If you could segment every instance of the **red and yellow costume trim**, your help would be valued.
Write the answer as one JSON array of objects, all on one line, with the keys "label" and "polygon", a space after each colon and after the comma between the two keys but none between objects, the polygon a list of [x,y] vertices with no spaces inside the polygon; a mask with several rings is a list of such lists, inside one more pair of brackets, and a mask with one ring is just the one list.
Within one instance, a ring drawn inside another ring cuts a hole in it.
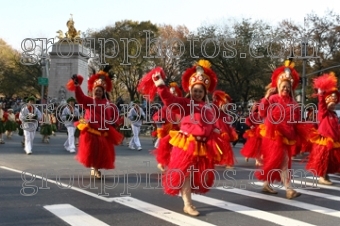
[{"label": "red and yellow costume trim", "polygon": [[108,132],[102,132],[96,129],[90,127],[86,120],[82,119],[81,120],[80,118],[79,123],[76,127],[81,131],[86,131],[90,133],[94,134],[98,136],[108,136]]},{"label": "red and yellow costume trim", "polygon": [[270,140],[275,140],[279,139],[282,140],[283,143],[287,145],[291,146],[296,144],[296,140],[289,140],[285,137],[283,137],[283,136],[280,132],[276,130],[274,136],[270,136],[267,132],[266,128],[264,124],[260,124],[259,126],[260,130],[260,134],[262,137],[266,137],[272,139]]}]

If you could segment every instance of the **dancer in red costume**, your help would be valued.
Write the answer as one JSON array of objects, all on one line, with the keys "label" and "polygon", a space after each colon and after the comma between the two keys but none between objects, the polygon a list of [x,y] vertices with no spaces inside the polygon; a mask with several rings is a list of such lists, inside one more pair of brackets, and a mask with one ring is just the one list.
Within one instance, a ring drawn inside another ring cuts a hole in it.
[{"label": "dancer in red costume", "polygon": [[[313,128],[314,128],[316,131],[318,127],[317,114],[316,109],[315,109],[312,107],[307,109],[308,112],[307,113],[306,121],[307,123],[311,123]],[[310,140],[307,142],[303,142],[301,145],[301,147],[300,152],[297,151],[299,154],[303,156],[305,153],[309,153],[312,150],[313,144]]]},{"label": "dancer in red costume", "polygon": [[223,91],[219,90],[215,90],[212,96],[214,106],[218,107],[219,112],[218,116],[219,116],[218,120],[216,121],[216,125],[221,131],[221,136],[226,145],[224,145],[224,151],[223,149],[224,157],[224,161],[226,164],[226,168],[233,168],[233,167],[235,163],[235,159],[231,143],[232,142],[236,141],[238,139],[238,135],[234,128],[232,126],[234,119],[229,113],[228,115],[228,105],[232,100],[228,94]]},{"label": "dancer in red costume", "polygon": [[[162,171],[164,171],[164,167],[168,166],[170,159],[170,155],[172,147],[169,142],[171,138],[169,134],[170,131],[179,131],[180,127],[179,122],[180,124],[179,114],[176,114],[176,107],[169,108],[168,106],[163,106],[160,110],[153,115],[153,121],[155,121],[157,126],[157,139],[154,145],[156,149],[153,152],[156,157],[156,160],[158,164],[157,167]],[[177,97],[182,97],[182,92],[176,83],[172,82],[169,86],[169,90],[171,94]],[[159,123],[163,121],[165,123]]]},{"label": "dancer in red costume", "polygon": [[[170,139],[169,133],[171,130],[175,131],[179,131],[180,115],[175,113],[180,110],[175,106],[169,107],[165,105],[155,113],[152,118],[157,128],[154,136],[158,137],[154,144],[155,150],[151,152],[156,158],[157,164],[158,162],[157,168],[162,171],[164,171],[170,160],[170,155],[172,147],[169,143]],[[152,102],[157,90],[155,89],[154,82],[147,75],[138,83],[137,91],[144,95],[148,101]],[[169,92],[173,95],[177,97],[182,97],[182,91],[178,86],[176,82],[171,82],[169,86]]]},{"label": "dancer in red costume", "polygon": [[169,142],[172,146],[170,161],[166,170],[163,175],[163,186],[166,194],[173,195],[177,195],[181,193],[184,203],[184,212],[195,217],[200,214],[192,204],[191,193],[205,193],[209,191],[214,181],[214,165],[220,162],[223,157],[222,147],[223,143],[219,136],[220,131],[215,125],[211,123],[214,119],[213,110],[207,106],[205,101],[207,97],[208,92],[213,92],[217,82],[217,76],[210,68],[210,63],[201,59],[198,64],[186,70],[182,77],[182,87],[185,92],[189,92],[191,98],[177,97],[171,94],[164,83],[165,74],[161,68],[157,68],[153,70],[146,75],[146,79],[154,82],[156,90],[165,105],[168,106],[174,103],[178,105],[178,109],[185,110],[177,113],[183,116],[179,131],[170,131],[171,138]]},{"label": "dancer in red costume", "polygon": [[258,108],[259,104],[257,102],[253,104],[251,111],[249,115],[246,119],[246,124],[251,128],[245,132],[244,137],[246,140],[246,142],[240,152],[245,158],[248,163],[248,158],[254,158],[256,162],[255,163],[256,166],[260,166],[262,165],[261,150],[261,143],[260,126],[263,122],[263,121],[259,113]]},{"label": "dancer in red costume", "polygon": [[79,147],[76,159],[86,167],[92,167],[91,175],[97,178],[101,178],[101,173],[99,169],[115,169],[115,152],[114,145],[119,145],[124,137],[108,122],[113,122],[117,121],[119,116],[117,108],[113,108],[110,102],[106,97],[105,92],[110,92],[112,88],[112,82],[107,72],[101,71],[96,74],[92,75],[88,81],[88,89],[93,96],[91,97],[84,95],[84,94],[80,86],[84,78],[79,75],[73,75],[72,80],[67,83],[67,88],[72,91],[74,90],[77,102],[82,105],[85,110],[85,115],[83,120],[82,118],[76,126],[80,129]]},{"label": "dancer in red costume", "polygon": [[314,88],[318,90],[318,121],[320,122],[317,130],[315,130],[311,137],[312,148],[306,168],[319,176],[319,184],[331,185],[332,183],[329,179],[328,174],[333,173],[340,173],[340,133],[338,119],[335,109],[335,105],[340,102],[340,94],[337,88],[337,79],[333,73],[330,74],[324,74],[323,76],[319,77],[314,80]]},{"label": "dancer in red costume", "polygon": [[264,119],[264,125],[260,125],[262,140],[261,149],[263,156],[263,161],[262,172],[256,172],[256,177],[260,180],[265,181],[263,187],[263,191],[268,193],[277,194],[277,192],[271,187],[269,182],[279,181],[281,180],[286,190],[286,198],[291,199],[302,195],[293,189],[292,190],[289,170],[291,167],[291,152],[295,148],[297,136],[302,140],[307,138],[309,130],[305,123],[298,123],[301,119],[300,109],[294,99],[293,92],[297,86],[299,81],[299,76],[290,61],[286,61],[284,66],[275,69],[272,75],[272,88],[268,90],[265,96],[261,101],[261,105],[265,108],[260,109],[260,114]]},{"label": "dancer in red costume", "polygon": [[[160,110],[155,113],[152,118],[155,122],[157,126],[157,142],[156,140],[155,145],[156,149],[159,145],[160,138],[164,138],[168,134],[170,130],[179,130],[179,123],[175,113],[173,113],[172,109],[168,108],[167,106],[163,106]],[[178,86],[177,83],[174,82],[170,83],[169,88],[170,93],[178,97],[182,97],[182,92]]]}]

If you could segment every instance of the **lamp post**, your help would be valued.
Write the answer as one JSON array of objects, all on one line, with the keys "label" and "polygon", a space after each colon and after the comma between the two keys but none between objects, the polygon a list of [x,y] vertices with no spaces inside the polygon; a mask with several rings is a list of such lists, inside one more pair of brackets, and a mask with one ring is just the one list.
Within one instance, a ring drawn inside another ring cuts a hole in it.
[{"label": "lamp post", "polygon": [[[44,70],[46,66],[46,62],[45,58],[42,58],[40,63],[42,68],[41,67],[42,71],[42,78],[46,77],[45,76],[46,71]],[[43,104],[44,92],[44,86],[45,85],[41,84],[41,103],[39,104]]]},{"label": "lamp post", "polygon": [[[43,78],[48,78],[49,76],[49,60],[47,58],[46,54],[43,54],[40,61],[40,64],[42,68],[41,67],[42,73],[42,78],[45,79]],[[43,104],[44,96],[44,86],[48,84],[41,84],[41,104]]]},{"label": "lamp post", "polygon": [[302,82],[302,91],[301,96],[302,109],[301,114],[302,118],[300,119],[304,119],[305,100],[306,86],[306,74],[305,70],[306,64],[306,55],[307,51],[306,50],[308,43],[306,39],[307,38],[303,38],[301,44],[302,49],[301,52],[302,57],[303,61]]}]

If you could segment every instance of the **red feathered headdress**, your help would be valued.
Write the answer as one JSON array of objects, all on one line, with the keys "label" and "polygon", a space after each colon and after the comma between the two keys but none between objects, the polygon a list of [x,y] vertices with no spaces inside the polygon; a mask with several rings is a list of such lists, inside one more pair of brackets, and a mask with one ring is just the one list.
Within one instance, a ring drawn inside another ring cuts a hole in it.
[{"label": "red feathered headdress", "polygon": [[293,64],[290,60],[286,60],[284,66],[278,67],[277,70],[276,68],[272,74],[272,80],[271,87],[273,87],[277,88],[281,82],[286,81],[290,82],[293,91],[294,90],[297,88],[299,81],[299,76],[298,72],[294,69],[294,62]]},{"label": "red feathered headdress", "polygon": [[181,97],[182,97],[182,92],[177,83],[175,82],[171,82],[169,86],[170,91],[172,94],[176,94],[176,96]]},{"label": "red feathered headdress", "polygon": [[112,89],[112,83],[111,78],[110,78],[108,73],[104,71],[99,71],[99,72],[91,76],[88,81],[88,89],[91,93],[96,87],[101,86],[104,90],[104,92],[110,92]]},{"label": "red feathered headdress", "polygon": [[219,90],[217,90],[213,92],[213,101],[214,99],[213,103],[217,106],[220,107],[222,105],[229,103],[231,103],[232,99],[231,98],[228,94],[223,91]]},{"label": "red feathered headdress", "polygon": [[338,103],[340,100],[340,94],[338,90],[337,85],[338,82],[336,77],[334,73],[332,72],[328,74],[323,74],[323,75],[314,79],[314,83],[313,86],[314,88],[319,90],[324,93],[324,97],[327,104],[331,102]]},{"label": "red feathered headdress", "polygon": [[183,88],[185,92],[189,92],[194,85],[197,84],[202,84],[206,89],[206,91],[212,93],[214,90],[217,84],[217,75],[210,69],[211,65],[209,61],[205,60],[200,60],[196,65],[188,69],[183,73],[182,80],[182,88]]},{"label": "red feathered headdress", "polygon": [[156,67],[145,75],[140,81],[137,87],[137,91],[142,94],[145,95],[147,100],[152,101],[156,95],[157,91],[157,87],[156,87],[152,78],[152,77],[154,74],[159,72],[163,80],[166,78],[165,74],[162,68],[160,67]]}]

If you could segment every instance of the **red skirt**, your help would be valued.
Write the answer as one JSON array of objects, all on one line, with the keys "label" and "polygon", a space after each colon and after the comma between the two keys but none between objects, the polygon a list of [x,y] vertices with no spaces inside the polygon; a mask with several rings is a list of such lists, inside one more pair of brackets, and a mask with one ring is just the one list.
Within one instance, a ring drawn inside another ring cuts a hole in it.
[{"label": "red skirt", "polygon": [[260,135],[258,131],[258,126],[257,128],[249,130],[247,130],[243,136],[246,140],[246,142],[240,152],[244,157],[250,158],[254,158],[258,159],[261,158],[261,139]]},{"label": "red skirt", "polygon": [[311,138],[312,146],[308,162],[305,168],[318,176],[323,176],[329,173],[336,173],[340,172],[340,143],[334,141],[330,138],[325,138],[320,135],[315,133],[313,137]]},{"label": "red skirt", "polygon": [[190,176],[191,180],[191,189],[193,193],[202,194],[208,192],[213,185],[215,177],[214,168],[215,164],[220,164],[225,158],[223,155],[223,144],[221,141],[219,136],[212,136],[208,137],[207,142],[199,142],[192,136],[186,136],[177,131],[171,131],[170,134],[171,139],[169,141],[172,146],[173,146],[171,152],[168,165],[166,170],[162,177],[162,182],[165,193],[171,195],[178,195],[184,182],[185,178]]},{"label": "red skirt", "polygon": [[159,163],[163,165],[164,167],[168,165],[170,160],[170,156],[172,148],[172,146],[169,142],[171,138],[170,135],[168,135],[160,139],[158,149],[153,150],[152,154],[155,156],[157,163]]},{"label": "red skirt", "polygon": [[90,129],[87,127],[82,129],[80,134],[79,143],[79,147],[76,159],[86,167],[93,167],[99,169],[115,169],[115,152],[114,145],[120,144],[123,139],[122,135],[112,127],[110,126],[108,131],[101,131]]},{"label": "red skirt", "polygon": [[261,168],[262,172],[258,171],[254,174],[259,180],[273,182],[277,181],[281,181],[280,170],[282,166],[285,154],[287,152],[289,160],[288,161],[288,169],[292,168],[291,167],[291,156],[292,150],[296,147],[293,145],[287,145],[280,139],[273,140],[265,137],[262,140],[262,147],[263,161],[262,159],[263,164]]}]

